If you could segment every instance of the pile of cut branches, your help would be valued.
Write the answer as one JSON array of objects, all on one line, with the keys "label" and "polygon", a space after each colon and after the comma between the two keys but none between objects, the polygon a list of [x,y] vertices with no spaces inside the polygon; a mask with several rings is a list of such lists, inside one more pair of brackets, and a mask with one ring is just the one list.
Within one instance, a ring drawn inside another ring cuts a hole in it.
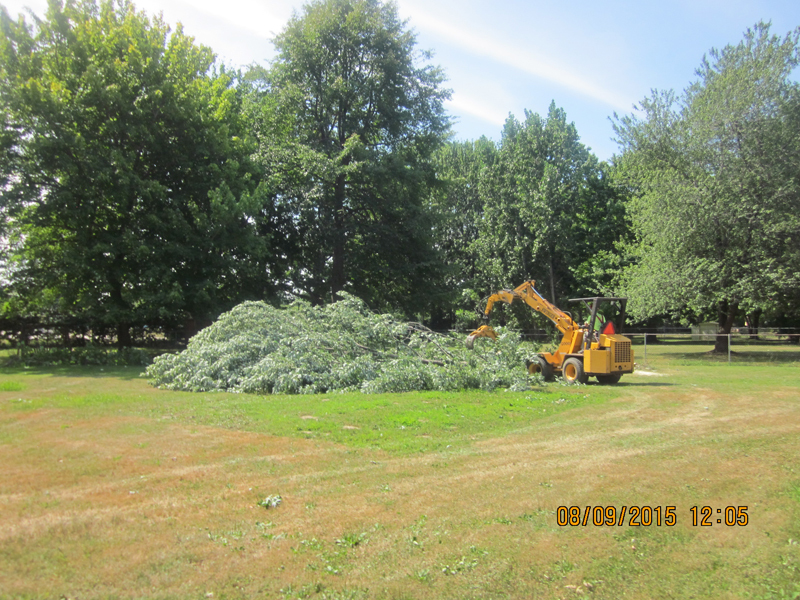
[{"label": "pile of cut branches", "polygon": [[153,385],[167,389],[191,391],[224,391],[250,393],[317,393],[335,391],[361,391],[367,393],[397,392],[414,390],[507,389],[527,389],[533,381],[524,368],[525,359],[535,357],[534,346],[520,343],[518,335],[500,330],[499,341],[481,340],[472,351],[465,348],[463,336],[437,334],[418,323],[402,322],[388,315],[373,314],[358,298],[344,294],[343,300],[324,306],[314,307],[303,301],[296,301],[286,308],[276,308],[262,302],[246,302],[234,308],[193,338],[182,353],[158,356],[145,373]]}]

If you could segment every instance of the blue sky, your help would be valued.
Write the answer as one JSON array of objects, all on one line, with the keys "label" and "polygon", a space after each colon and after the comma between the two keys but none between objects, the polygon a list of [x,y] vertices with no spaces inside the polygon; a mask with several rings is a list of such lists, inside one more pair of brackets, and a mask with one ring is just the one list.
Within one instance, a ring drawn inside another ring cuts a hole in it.
[{"label": "blue sky", "polygon": [[[453,96],[446,108],[455,119],[455,139],[475,139],[483,135],[499,141],[504,120],[511,114],[522,120],[525,109],[545,115],[552,100],[566,111],[568,120],[574,121],[582,140],[600,159],[607,160],[617,151],[609,115],[633,112],[633,106],[654,88],[682,90],[694,79],[694,72],[707,50],[740,42],[745,30],[760,20],[772,21],[772,32],[782,36],[800,25],[800,2],[796,0],[662,0],[658,2],[633,2],[628,0],[555,2],[551,1],[397,0],[399,12],[417,33],[419,47],[435,52],[432,62],[444,67]],[[214,49],[222,60],[234,66],[268,61],[275,55],[270,39],[281,30],[294,10],[301,11],[302,0],[253,1],[249,0],[138,0],[134,4],[150,13],[162,12],[167,23],[183,22],[185,32]],[[42,15],[47,0],[0,0],[13,15],[27,6]]]}]

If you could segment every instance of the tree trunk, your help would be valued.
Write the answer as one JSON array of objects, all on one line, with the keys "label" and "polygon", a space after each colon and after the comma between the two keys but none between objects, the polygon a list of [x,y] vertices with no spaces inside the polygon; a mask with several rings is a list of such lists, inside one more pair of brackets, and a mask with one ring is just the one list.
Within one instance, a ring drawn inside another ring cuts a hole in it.
[{"label": "tree trunk", "polygon": [[738,302],[721,301],[719,307],[719,329],[713,353],[728,353],[729,335],[735,318],[738,311]]},{"label": "tree trunk", "polygon": [[117,345],[119,349],[132,346],[132,340],[130,332],[130,325],[126,323],[121,323],[117,325]]},{"label": "tree trunk", "polygon": [[333,216],[333,222],[334,226],[333,237],[331,281],[331,290],[332,302],[338,299],[337,293],[344,288],[345,282],[345,268],[344,264],[345,244],[344,210],[345,188],[345,175],[341,174],[337,176],[334,189]]},{"label": "tree trunk", "polygon": [[748,332],[750,336],[750,339],[756,340],[759,339],[758,332],[759,323],[760,317],[762,313],[762,309],[756,309],[747,316],[747,320]]},{"label": "tree trunk", "polygon": [[[130,308],[124,300],[123,291],[123,285],[120,276],[124,271],[123,255],[116,255],[113,262],[113,266],[108,278],[111,285],[110,295],[113,302],[122,314],[130,315]],[[130,323],[122,322],[117,323],[116,328],[117,345],[119,349],[132,346],[132,342],[130,332]]]},{"label": "tree trunk", "polygon": [[550,288],[551,302],[554,306],[557,305],[556,299],[554,270],[552,256],[549,265],[549,278]]}]

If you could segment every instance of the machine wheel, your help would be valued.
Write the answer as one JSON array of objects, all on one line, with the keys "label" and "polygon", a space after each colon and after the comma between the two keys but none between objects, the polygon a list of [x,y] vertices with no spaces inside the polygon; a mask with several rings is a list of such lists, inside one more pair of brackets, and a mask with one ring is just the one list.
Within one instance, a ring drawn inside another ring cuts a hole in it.
[{"label": "machine wheel", "polygon": [[555,380],[553,368],[543,357],[538,357],[528,364],[528,371],[530,375],[541,374],[546,383]]},{"label": "machine wheel", "polygon": [[616,373],[604,375],[596,375],[598,382],[602,385],[610,385],[618,383],[620,381],[622,374]]},{"label": "machine wheel", "polygon": [[572,384],[579,383],[586,384],[588,380],[588,376],[585,373],[582,361],[573,357],[574,358],[569,358],[563,363],[562,370],[563,377],[567,383]]}]

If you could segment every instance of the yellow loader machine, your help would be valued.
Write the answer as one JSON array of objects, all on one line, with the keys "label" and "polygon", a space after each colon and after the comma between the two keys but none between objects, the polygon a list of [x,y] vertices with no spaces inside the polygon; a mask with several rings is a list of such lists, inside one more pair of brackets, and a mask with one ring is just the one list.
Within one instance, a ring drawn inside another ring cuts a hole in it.
[{"label": "yellow loader machine", "polygon": [[[502,301],[510,304],[516,299],[520,299],[551,320],[563,335],[562,339],[556,351],[542,353],[526,366],[531,374],[541,373],[545,380],[550,381],[560,374],[568,383],[586,383],[589,377],[594,376],[602,384],[617,384],[623,374],[634,372],[634,356],[630,339],[621,334],[625,316],[626,298],[602,297],[571,299],[570,302],[581,303],[590,313],[589,320],[580,327],[570,314],[559,309],[543,298],[535,288],[535,281],[527,281],[513,290],[503,290],[490,295],[482,316],[487,322],[495,302]],[[610,321],[604,322],[597,308],[603,302],[613,303],[619,306],[617,322]],[[497,335],[487,323],[468,335],[467,344],[471,349],[476,338],[485,336],[495,340]]]}]

